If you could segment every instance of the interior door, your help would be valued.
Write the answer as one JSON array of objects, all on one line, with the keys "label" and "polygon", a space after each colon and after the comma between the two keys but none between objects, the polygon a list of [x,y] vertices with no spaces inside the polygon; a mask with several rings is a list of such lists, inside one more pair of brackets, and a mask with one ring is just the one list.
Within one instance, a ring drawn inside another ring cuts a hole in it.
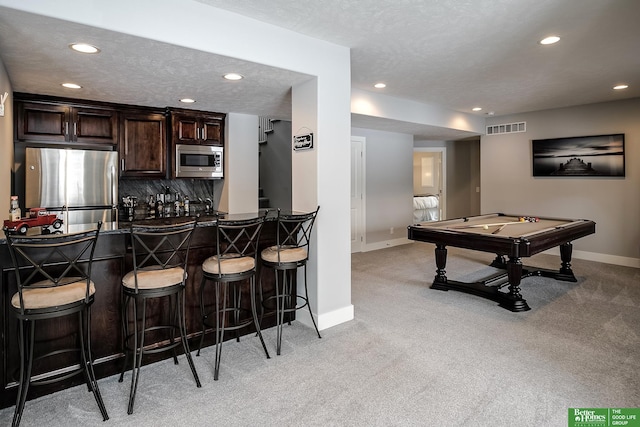
[{"label": "interior door", "polygon": [[364,150],[365,138],[352,136],[351,141],[351,252],[361,252],[364,244],[364,155]]}]

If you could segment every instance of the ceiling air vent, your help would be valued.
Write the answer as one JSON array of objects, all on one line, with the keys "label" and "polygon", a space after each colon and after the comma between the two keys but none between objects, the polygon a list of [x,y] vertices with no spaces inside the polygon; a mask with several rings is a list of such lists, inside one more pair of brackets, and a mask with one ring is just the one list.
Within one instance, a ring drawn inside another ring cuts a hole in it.
[{"label": "ceiling air vent", "polygon": [[502,134],[511,133],[526,132],[526,122],[519,122],[515,123],[503,124],[487,126],[486,131],[486,135]]}]

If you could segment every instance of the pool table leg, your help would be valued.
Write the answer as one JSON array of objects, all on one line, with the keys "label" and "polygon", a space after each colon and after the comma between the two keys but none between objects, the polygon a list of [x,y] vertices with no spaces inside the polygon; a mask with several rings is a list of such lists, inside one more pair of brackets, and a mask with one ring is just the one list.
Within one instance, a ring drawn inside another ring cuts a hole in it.
[{"label": "pool table leg", "polygon": [[443,283],[443,284],[447,282],[446,272],[445,267],[446,267],[447,251],[446,246],[441,244],[437,244],[435,251],[435,258],[437,270],[436,271],[436,275],[434,279],[434,285],[438,286],[437,283]]},{"label": "pool table leg", "polygon": [[522,263],[520,257],[509,257],[507,264],[508,283],[509,283],[508,287],[509,293],[505,294],[506,298],[498,304],[503,307],[515,312],[528,311],[530,308],[520,292],[520,286],[523,270]]},{"label": "pool table leg", "polygon": [[578,282],[571,267],[572,247],[571,241],[560,245],[561,265],[560,270],[555,270],[539,268],[532,268],[525,272],[525,276],[535,275],[552,278],[558,280],[572,282]]},{"label": "pool table leg", "polygon": [[496,258],[494,259],[490,265],[492,267],[505,269],[507,264],[506,260],[504,256],[499,254],[496,254]]},{"label": "pool table leg", "polygon": [[557,279],[567,281],[576,282],[577,280],[571,268],[572,248],[572,242],[568,242],[560,245],[561,265],[558,275]]},{"label": "pool table leg", "polygon": [[510,292],[501,292],[497,286],[487,286],[485,282],[466,283],[453,280],[449,281],[446,276],[445,266],[446,268],[447,251],[446,246],[442,244],[436,244],[435,252],[436,266],[436,275],[430,288],[444,291],[453,290],[474,294],[498,302],[500,306],[514,312],[518,312],[531,310],[527,303],[522,297],[520,293],[520,289],[521,277],[523,273],[523,267],[519,257],[510,257],[508,261],[504,260],[504,257],[500,257],[501,268],[506,268],[509,284],[508,288]]}]

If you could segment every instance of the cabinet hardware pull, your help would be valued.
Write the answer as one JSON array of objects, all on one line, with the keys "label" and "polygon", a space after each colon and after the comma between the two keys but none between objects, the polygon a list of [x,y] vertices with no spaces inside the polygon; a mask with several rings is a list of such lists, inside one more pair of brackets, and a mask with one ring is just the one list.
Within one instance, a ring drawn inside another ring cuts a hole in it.
[{"label": "cabinet hardware pull", "polygon": [[202,131],[202,140],[207,140],[206,127],[203,126]]},{"label": "cabinet hardware pull", "polygon": [[64,129],[65,136],[68,135],[69,131],[69,123],[67,122],[65,122],[65,131]]},{"label": "cabinet hardware pull", "polygon": [[76,138],[78,134],[77,127],[77,123],[74,123],[74,135]]},{"label": "cabinet hardware pull", "polygon": [[125,169],[125,159],[123,159],[125,158],[121,159],[121,169],[124,173]]},{"label": "cabinet hardware pull", "polygon": [[200,128],[197,127],[196,130],[196,140],[199,140],[200,138]]}]

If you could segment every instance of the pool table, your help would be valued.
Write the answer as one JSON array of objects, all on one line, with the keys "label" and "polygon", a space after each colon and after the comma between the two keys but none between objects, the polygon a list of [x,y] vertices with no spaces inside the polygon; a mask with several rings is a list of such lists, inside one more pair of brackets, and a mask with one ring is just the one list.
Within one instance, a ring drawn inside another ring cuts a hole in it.
[{"label": "pool table", "polygon": [[[559,280],[575,282],[576,278],[571,268],[572,241],[595,233],[595,223],[589,220],[579,219],[535,218],[527,220],[522,216],[497,213],[456,219],[416,224],[408,227],[408,238],[415,241],[435,243],[436,274],[431,289],[463,291],[499,302],[500,306],[515,312],[528,311],[530,307],[522,296],[520,286],[522,278],[534,275],[549,277]],[[447,246],[463,248],[486,252],[495,253],[496,257],[490,265],[502,271],[481,281],[468,283],[450,280],[446,277]],[[559,271],[523,266],[521,258],[531,256],[557,246],[560,248],[561,264]],[[500,291],[507,285],[507,291]]]}]

